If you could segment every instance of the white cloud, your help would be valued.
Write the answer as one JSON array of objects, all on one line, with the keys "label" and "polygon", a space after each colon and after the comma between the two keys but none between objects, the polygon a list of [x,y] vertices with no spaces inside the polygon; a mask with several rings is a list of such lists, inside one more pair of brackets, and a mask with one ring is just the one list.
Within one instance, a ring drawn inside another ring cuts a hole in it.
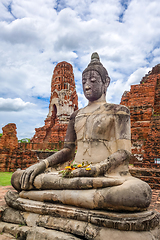
[{"label": "white cloud", "polygon": [[7,7],[9,6],[10,2],[10,0],[1,0],[0,4],[1,14],[1,19],[5,21],[10,21],[14,20],[14,17],[9,13],[11,12],[9,12]]},{"label": "white cloud", "polygon": [[20,111],[35,107],[35,104],[28,102],[24,102],[22,99],[18,98],[13,99],[9,98],[5,99],[4,98],[0,98],[0,111],[8,111],[6,112],[15,111]]},{"label": "white cloud", "polygon": [[[116,81],[110,83],[110,85],[108,89],[107,100],[108,102],[112,102],[113,96],[115,100],[115,102],[120,103],[122,95],[123,95],[124,91],[129,91],[131,85],[139,84],[140,80],[152,69],[150,68],[146,68],[146,67],[144,68],[140,68],[135,71],[135,72],[130,75],[127,81],[125,81],[121,78],[120,78]],[[116,97],[115,95],[116,92]]]},{"label": "white cloud", "polygon": [[144,78],[145,74],[146,74],[152,69],[150,68],[141,68],[137,69],[134,73],[131,74],[127,82],[126,81],[126,85],[129,85],[127,86],[138,84],[142,78],[143,76]]}]

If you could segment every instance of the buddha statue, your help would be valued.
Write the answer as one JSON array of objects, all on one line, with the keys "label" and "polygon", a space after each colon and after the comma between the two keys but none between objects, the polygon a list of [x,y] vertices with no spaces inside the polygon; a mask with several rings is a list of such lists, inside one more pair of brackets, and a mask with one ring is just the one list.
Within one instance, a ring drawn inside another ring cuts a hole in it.
[{"label": "buddha statue", "polygon": [[[85,107],[76,111],[71,115],[66,135],[63,149],[49,157],[30,167],[25,170],[17,170],[12,176],[11,182],[13,186],[19,193],[19,197],[39,201],[45,201],[64,204],[91,209],[108,209],[114,211],[142,211],[146,210],[150,203],[151,199],[151,190],[148,184],[138,179],[131,176],[129,172],[129,161],[131,157],[130,113],[127,107],[121,105],[106,103],[106,93],[110,80],[107,70],[103,66],[97,53],[93,53],[91,57],[91,61],[87,67],[83,72],[82,77],[82,82],[84,94],[88,101],[88,105]],[[74,164],[80,166],[84,163],[90,164],[88,168],[78,168],[70,172],[70,174],[63,176],[57,169],[57,164],[61,165],[74,157],[76,143],[77,145],[77,152],[75,157]],[[54,171],[46,172],[51,166]]]}]

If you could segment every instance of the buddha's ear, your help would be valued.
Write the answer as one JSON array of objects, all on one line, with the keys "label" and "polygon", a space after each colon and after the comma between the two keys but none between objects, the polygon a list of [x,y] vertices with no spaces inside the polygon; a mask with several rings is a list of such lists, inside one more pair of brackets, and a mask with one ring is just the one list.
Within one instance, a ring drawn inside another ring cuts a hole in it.
[{"label": "buddha's ear", "polygon": [[110,78],[107,74],[106,77],[106,85],[107,89],[110,83]]},{"label": "buddha's ear", "polygon": [[107,89],[107,84],[105,82],[102,87],[102,93],[106,95]]},{"label": "buddha's ear", "polygon": [[103,84],[104,88],[104,94],[106,94],[107,90],[108,87],[110,83],[110,79],[108,75],[106,75],[106,82]]}]

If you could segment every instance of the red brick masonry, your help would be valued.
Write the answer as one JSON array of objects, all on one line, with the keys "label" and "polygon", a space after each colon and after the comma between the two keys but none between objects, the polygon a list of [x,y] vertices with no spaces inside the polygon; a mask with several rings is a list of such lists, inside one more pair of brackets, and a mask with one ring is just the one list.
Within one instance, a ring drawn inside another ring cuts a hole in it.
[{"label": "red brick masonry", "polygon": [[37,162],[38,162],[37,156],[35,152],[32,151],[27,149],[27,150],[20,149],[19,147],[16,129],[16,125],[13,123],[9,123],[9,124],[2,128],[3,132],[3,134],[0,140],[0,171],[3,172],[5,171],[10,172],[14,172],[15,170],[19,168],[24,169]]},{"label": "red brick masonry", "polygon": [[141,80],[140,84],[136,85],[132,85],[130,91],[124,93],[121,100],[121,104],[126,106],[130,109],[131,119],[131,132],[132,152],[137,158],[140,162],[147,163],[154,163],[155,158],[160,158],[160,64],[158,64]]},{"label": "red brick masonry", "polygon": [[15,151],[13,150],[17,149],[18,145],[18,141],[16,128],[16,124],[12,123],[10,123],[8,124],[2,128],[3,132],[3,134],[1,138],[0,139],[0,150],[2,150],[6,152],[9,151]]},{"label": "red brick masonry", "polygon": [[51,95],[50,99],[49,112],[47,117],[45,121],[45,125],[43,127],[37,128],[35,130],[36,132],[32,140],[33,143],[41,143],[52,142],[57,143],[60,141],[64,141],[64,138],[66,134],[68,123],[70,116],[74,111],[78,109],[78,97],[76,91],[73,70],[73,68],[71,64],[64,61],[57,64],[54,70],[51,83]]},{"label": "red brick masonry", "polygon": [[160,64],[158,64],[141,80],[140,84],[136,85],[132,85],[130,91],[124,93],[121,100],[121,104],[126,106],[130,109],[131,119],[131,133],[132,153],[134,154],[135,158],[132,159],[131,163],[134,163],[134,168],[130,169],[132,175],[141,179],[149,183],[150,187],[156,189],[160,189]]}]

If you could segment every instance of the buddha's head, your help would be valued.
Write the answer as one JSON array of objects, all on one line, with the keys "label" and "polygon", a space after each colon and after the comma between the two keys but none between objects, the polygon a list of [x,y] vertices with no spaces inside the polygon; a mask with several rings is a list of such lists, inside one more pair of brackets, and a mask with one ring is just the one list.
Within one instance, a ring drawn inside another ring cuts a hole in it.
[{"label": "buddha's head", "polygon": [[92,102],[93,101],[100,99],[102,96],[103,95],[105,99],[107,88],[110,82],[110,78],[109,78],[107,70],[104,68],[100,61],[99,56],[97,53],[93,53],[91,57],[91,61],[86,69],[83,71],[82,76],[82,82],[84,94],[87,99]]}]

